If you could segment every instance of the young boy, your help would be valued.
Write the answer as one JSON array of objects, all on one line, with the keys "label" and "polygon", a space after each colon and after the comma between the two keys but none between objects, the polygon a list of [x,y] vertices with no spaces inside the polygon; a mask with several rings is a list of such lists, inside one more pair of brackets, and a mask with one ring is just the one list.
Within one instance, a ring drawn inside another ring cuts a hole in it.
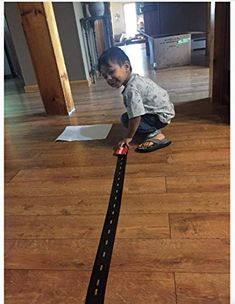
[{"label": "young boy", "polygon": [[127,112],[121,115],[122,124],[127,128],[127,135],[117,144],[120,146],[129,145],[136,133],[144,135],[145,141],[137,147],[136,152],[150,152],[167,146],[172,142],[166,138],[161,131],[161,129],[168,125],[173,117],[175,116],[174,107],[170,100],[167,92],[150,79],[133,73],[130,61],[127,55],[118,47],[111,47],[100,56],[98,63],[98,70],[106,80],[108,84],[114,88],[119,88],[124,85],[124,90],[122,91],[124,102]]}]

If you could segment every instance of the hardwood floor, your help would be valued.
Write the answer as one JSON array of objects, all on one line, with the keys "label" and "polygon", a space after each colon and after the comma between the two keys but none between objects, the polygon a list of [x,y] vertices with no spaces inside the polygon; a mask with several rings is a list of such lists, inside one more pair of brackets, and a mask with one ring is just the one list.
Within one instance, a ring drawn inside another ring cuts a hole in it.
[{"label": "hardwood floor", "polygon": [[[149,70],[143,60],[142,71],[168,90],[176,105],[176,117],[164,133],[173,141],[169,147],[146,155],[135,153],[133,144],[129,152],[121,210],[108,281],[105,304],[229,304],[229,205],[230,130],[221,108],[213,107],[208,100],[208,68],[201,66],[190,66],[158,71]],[[72,90],[77,110],[71,117],[46,116],[38,93],[25,94],[11,81],[5,82],[5,304],[60,304],[84,303],[88,284],[107,208],[117,158],[112,155],[112,147],[125,132],[119,123],[119,117],[124,110],[119,90],[114,90],[106,85],[103,79],[98,79],[97,83],[89,88],[72,86]],[[89,142],[54,142],[66,125],[91,124],[114,123],[113,127],[107,139]],[[140,65],[134,65],[134,71],[140,69]]]}]

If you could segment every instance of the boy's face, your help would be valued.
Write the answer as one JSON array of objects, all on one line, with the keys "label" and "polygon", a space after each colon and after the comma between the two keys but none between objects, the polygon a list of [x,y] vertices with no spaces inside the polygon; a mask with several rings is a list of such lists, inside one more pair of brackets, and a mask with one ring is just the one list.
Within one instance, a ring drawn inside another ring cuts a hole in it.
[{"label": "boy's face", "polygon": [[127,62],[125,63],[121,66],[118,64],[110,61],[108,65],[105,65],[101,66],[101,73],[103,77],[104,77],[108,84],[114,88],[119,88],[127,83],[130,77],[131,72],[130,69],[130,64]]}]

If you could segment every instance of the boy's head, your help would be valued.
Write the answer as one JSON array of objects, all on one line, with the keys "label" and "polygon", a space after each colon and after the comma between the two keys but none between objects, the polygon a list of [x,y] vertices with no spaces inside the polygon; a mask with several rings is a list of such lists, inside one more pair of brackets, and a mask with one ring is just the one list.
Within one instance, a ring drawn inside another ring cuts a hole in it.
[{"label": "boy's head", "polygon": [[98,69],[99,71],[106,80],[109,85],[115,88],[118,88],[127,83],[130,77],[132,69],[130,61],[128,57],[120,48],[116,47],[112,47],[108,49],[100,56],[98,63]]}]

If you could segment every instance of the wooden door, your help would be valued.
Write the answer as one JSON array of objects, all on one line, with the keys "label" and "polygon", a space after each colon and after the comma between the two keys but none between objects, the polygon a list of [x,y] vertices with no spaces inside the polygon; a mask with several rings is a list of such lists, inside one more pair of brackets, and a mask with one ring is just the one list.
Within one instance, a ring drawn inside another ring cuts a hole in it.
[{"label": "wooden door", "polygon": [[230,2],[217,2],[215,8],[215,21],[214,44],[213,66],[212,83],[212,102],[217,103],[230,105]]}]

